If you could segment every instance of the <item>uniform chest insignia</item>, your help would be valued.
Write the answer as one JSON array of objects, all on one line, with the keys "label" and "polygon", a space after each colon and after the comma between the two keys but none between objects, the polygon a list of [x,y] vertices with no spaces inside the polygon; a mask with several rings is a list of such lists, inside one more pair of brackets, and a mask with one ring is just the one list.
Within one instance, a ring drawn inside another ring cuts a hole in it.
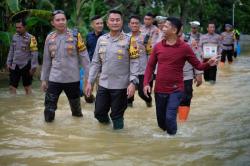
[{"label": "uniform chest insignia", "polygon": [[100,40],[100,45],[103,45],[104,46],[108,44],[108,42],[103,40],[101,42]]},{"label": "uniform chest insignia", "polygon": [[118,54],[122,54],[123,52],[120,48],[117,52]]},{"label": "uniform chest insignia", "polygon": [[73,37],[69,36],[67,40],[68,41],[72,42],[73,41]]},{"label": "uniform chest insignia", "polygon": [[117,58],[118,59],[120,60],[124,58],[123,57],[122,55],[118,55]]}]

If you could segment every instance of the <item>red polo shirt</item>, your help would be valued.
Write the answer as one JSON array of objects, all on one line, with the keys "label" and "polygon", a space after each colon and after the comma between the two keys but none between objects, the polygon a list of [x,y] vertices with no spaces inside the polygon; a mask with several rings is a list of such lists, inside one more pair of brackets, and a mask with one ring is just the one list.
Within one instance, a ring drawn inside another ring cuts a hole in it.
[{"label": "red polo shirt", "polygon": [[201,63],[196,57],[192,50],[185,42],[178,39],[174,45],[167,45],[166,40],[162,40],[162,41],[156,44],[150,56],[149,61],[147,65],[144,77],[144,86],[149,84],[150,80],[152,79],[152,75],[156,65],[158,63],[157,73],[156,77],[155,90],[156,93],[172,93],[175,91],[184,91],[183,70],[186,60],[195,68],[199,70],[209,69],[209,63]]}]

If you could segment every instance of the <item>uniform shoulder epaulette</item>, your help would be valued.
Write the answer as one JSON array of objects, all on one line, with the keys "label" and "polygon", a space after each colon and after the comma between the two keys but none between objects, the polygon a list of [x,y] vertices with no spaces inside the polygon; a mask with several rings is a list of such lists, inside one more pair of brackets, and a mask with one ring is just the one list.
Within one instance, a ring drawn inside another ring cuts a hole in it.
[{"label": "uniform shoulder epaulette", "polygon": [[105,35],[100,36],[98,40],[103,41],[109,40],[108,39],[109,35],[107,34],[103,34]]},{"label": "uniform shoulder epaulette", "polygon": [[126,35],[129,35],[127,36],[132,37],[132,33],[126,33]]},{"label": "uniform shoulder epaulette", "polygon": [[104,36],[102,37],[107,36],[110,34],[106,33],[101,36],[101,37]]},{"label": "uniform shoulder epaulette", "polygon": [[49,33],[46,38],[46,42],[48,39],[54,38],[56,36],[56,32],[54,31],[53,31]]},{"label": "uniform shoulder epaulette", "polygon": [[55,31],[51,31],[53,32],[48,33],[47,37],[49,37],[57,33]]}]

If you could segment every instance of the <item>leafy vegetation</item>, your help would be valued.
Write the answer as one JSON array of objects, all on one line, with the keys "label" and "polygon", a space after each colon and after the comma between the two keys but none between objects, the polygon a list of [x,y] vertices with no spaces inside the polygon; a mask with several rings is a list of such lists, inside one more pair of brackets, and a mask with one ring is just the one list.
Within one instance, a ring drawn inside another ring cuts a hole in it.
[{"label": "leafy vegetation", "polygon": [[[77,27],[84,37],[87,32],[91,30],[90,25],[90,18],[97,14],[102,16],[105,18],[108,10],[113,9],[119,9],[124,13],[125,23],[131,14],[136,14],[142,17],[149,11],[156,15],[171,16],[176,16],[181,18],[185,25],[188,25],[188,21],[196,20],[200,21],[204,31],[206,29],[206,25],[209,20],[213,20],[216,22],[218,30],[222,28],[224,23],[232,23],[232,12],[233,4],[235,4],[235,24],[240,31],[244,33],[250,33],[250,1],[246,0],[241,0],[243,5],[240,6],[239,0],[2,0],[0,3],[0,68],[4,67],[12,35],[15,33],[14,21],[21,17],[25,17],[27,21],[27,28],[30,33],[36,36],[38,43],[40,59],[42,54],[45,38],[52,29],[50,23],[51,11],[58,9],[64,10],[67,16],[69,27]],[[185,30],[188,30],[189,26],[185,26]],[[125,25],[125,30],[127,30]]]}]

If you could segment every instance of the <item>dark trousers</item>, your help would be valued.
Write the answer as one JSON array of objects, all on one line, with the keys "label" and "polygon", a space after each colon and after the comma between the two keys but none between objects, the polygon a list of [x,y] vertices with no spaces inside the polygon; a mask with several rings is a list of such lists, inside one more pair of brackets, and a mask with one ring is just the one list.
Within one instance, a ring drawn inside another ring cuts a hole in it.
[{"label": "dark trousers", "polygon": [[127,107],[127,89],[108,89],[101,86],[99,86],[97,92],[95,106],[95,110],[94,115],[95,113],[95,118],[101,122],[106,122],[110,108],[111,108],[111,111],[110,116],[112,120],[120,119],[123,118],[124,113]]},{"label": "dark trousers", "polygon": [[191,104],[191,100],[193,96],[193,86],[192,88],[193,84],[193,79],[189,79],[191,80],[185,80],[184,83],[184,91],[181,101],[180,106],[190,106]]},{"label": "dark trousers", "polygon": [[227,57],[228,62],[233,62],[233,57],[234,51],[232,50],[224,50],[222,51],[221,62],[225,62],[226,60]]},{"label": "dark trousers", "polygon": [[[144,95],[143,88],[144,88],[143,83],[144,79],[144,75],[140,75],[138,76],[139,80],[138,91],[138,96],[139,94],[140,98],[144,100],[145,102],[150,103],[152,102],[152,98],[150,93],[149,96],[149,98]],[[132,97],[128,99],[128,103],[132,103],[134,100],[134,96],[132,96]],[[153,84],[153,79],[150,83],[150,86],[152,90]]]},{"label": "dark trousers", "polygon": [[218,66],[213,66],[209,68],[210,69],[204,70],[204,80],[207,81],[216,81],[217,67]]},{"label": "dark trousers", "polygon": [[155,93],[156,111],[156,113],[158,125],[162,130],[167,131],[168,134],[172,135],[176,134],[177,130],[177,123],[176,118],[177,114],[177,110],[180,104],[182,96],[182,92],[175,92],[170,94],[162,93]]},{"label": "dark trousers", "polygon": [[67,83],[62,83],[50,82],[49,80],[48,85],[48,89],[45,96],[45,110],[54,111],[56,111],[57,107],[57,103],[60,95],[62,91],[64,91],[70,103],[71,100],[80,98],[80,93],[79,88],[80,90],[80,84],[79,82]]},{"label": "dark trousers", "polygon": [[17,88],[20,80],[22,77],[23,86],[26,87],[31,85],[32,83],[32,75],[30,75],[31,63],[32,62],[28,62],[28,64],[24,67],[21,69],[20,69],[17,64],[14,70],[10,69],[9,79],[10,77],[9,85],[13,86],[13,87]]}]

